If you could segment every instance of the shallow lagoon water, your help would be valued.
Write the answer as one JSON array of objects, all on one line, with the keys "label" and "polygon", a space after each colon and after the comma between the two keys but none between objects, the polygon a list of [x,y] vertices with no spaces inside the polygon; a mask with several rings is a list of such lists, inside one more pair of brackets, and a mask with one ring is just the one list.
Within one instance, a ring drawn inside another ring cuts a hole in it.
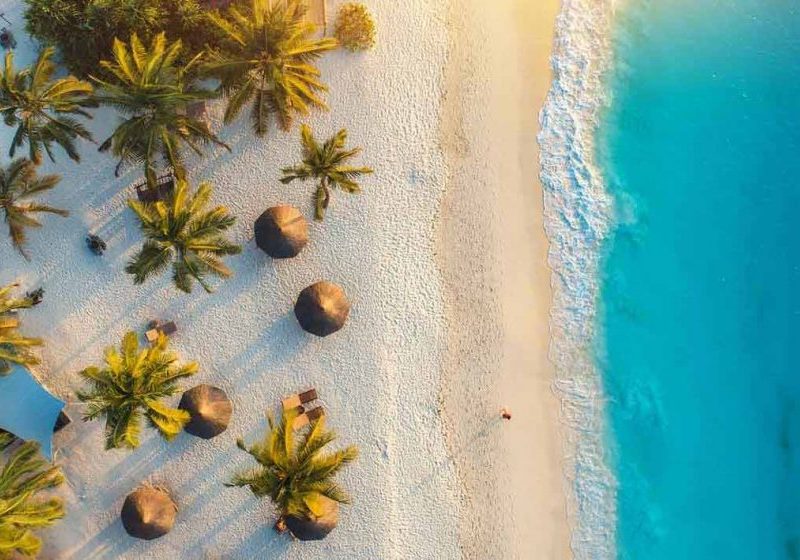
[{"label": "shallow lagoon water", "polygon": [[800,342],[800,77],[800,3],[795,0],[628,0],[616,18],[614,44],[614,70],[609,78],[610,106],[598,131],[598,160],[615,203],[615,223],[603,261],[597,351],[607,396],[610,460],[617,479],[618,557],[637,560],[752,559],[800,559],[800,400],[800,371],[793,352]]}]

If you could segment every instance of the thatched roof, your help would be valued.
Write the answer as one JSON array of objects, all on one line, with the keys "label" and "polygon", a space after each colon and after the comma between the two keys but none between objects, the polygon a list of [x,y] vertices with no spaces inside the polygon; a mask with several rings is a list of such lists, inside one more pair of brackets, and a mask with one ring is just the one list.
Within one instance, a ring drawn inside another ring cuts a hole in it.
[{"label": "thatched roof", "polygon": [[213,438],[226,430],[232,414],[232,404],[223,390],[212,386],[203,384],[192,388],[184,393],[178,407],[187,411],[191,416],[190,422],[184,428],[187,433],[205,439]]},{"label": "thatched roof", "polygon": [[327,336],[341,329],[348,317],[350,309],[350,305],[342,288],[335,284],[324,281],[320,281],[306,288],[300,293],[294,308],[295,314],[302,328],[308,332],[318,336]]},{"label": "thatched roof", "polygon": [[127,533],[133,537],[146,540],[156,539],[168,533],[173,527],[177,511],[177,506],[165,491],[148,487],[142,487],[127,496],[121,512],[122,523]]},{"label": "thatched roof", "polygon": [[256,243],[263,251],[274,258],[290,258],[296,256],[306,245],[308,241],[308,224],[305,218],[296,207],[283,205],[270,208],[263,213],[256,221],[254,226]]},{"label": "thatched roof", "polygon": [[339,509],[339,503],[326,497],[319,497],[323,504],[323,511],[322,515],[310,519],[299,517],[286,516],[286,524],[290,532],[297,538],[303,541],[322,540],[338,525]]}]

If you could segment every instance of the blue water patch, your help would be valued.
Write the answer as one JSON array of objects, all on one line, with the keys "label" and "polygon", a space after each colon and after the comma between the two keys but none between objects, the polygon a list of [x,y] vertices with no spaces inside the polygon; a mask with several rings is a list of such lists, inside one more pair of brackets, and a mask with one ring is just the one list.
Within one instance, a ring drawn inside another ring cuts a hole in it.
[{"label": "blue water patch", "polygon": [[615,202],[616,222],[603,263],[598,355],[608,399],[610,456],[618,481],[618,557],[632,560],[759,559],[800,559],[800,369],[795,352],[800,347],[800,2],[793,0],[628,0],[615,23],[615,64],[609,83],[612,102],[598,133],[598,159]]}]

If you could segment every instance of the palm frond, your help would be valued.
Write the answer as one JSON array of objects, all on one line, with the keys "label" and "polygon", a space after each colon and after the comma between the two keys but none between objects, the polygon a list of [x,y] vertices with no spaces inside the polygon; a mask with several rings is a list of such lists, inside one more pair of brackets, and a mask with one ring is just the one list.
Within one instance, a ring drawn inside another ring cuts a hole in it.
[{"label": "palm frond", "polygon": [[269,428],[262,441],[248,448],[242,440],[237,440],[237,446],[254,457],[261,466],[236,474],[226,486],[248,487],[256,497],[269,497],[282,516],[292,515],[311,518],[321,513],[320,500],[322,496],[342,503],[349,503],[349,496],[333,479],[337,472],[357,458],[357,449],[353,446],[328,454],[323,449],[336,440],[336,435],[325,428],[324,421],[316,421],[309,427],[297,432],[293,428],[296,412],[290,411],[284,414],[279,423],[275,423],[270,413],[268,417]]},{"label": "palm frond", "polygon": [[331,38],[314,39],[315,26],[304,21],[305,5],[294,1],[282,2],[270,2],[263,0],[252,0],[249,13],[245,14],[235,7],[222,14],[209,15],[209,19],[226,38],[227,47],[212,53],[204,71],[220,80],[220,90],[228,95],[228,103],[225,114],[225,122],[230,122],[238,116],[245,104],[251,103],[250,117],[254,133],[259,137],[266,135],[271,117],[275,119],[283,130],[289,130],[295,114],[307,114],[312,107],[326,109],[325,103],[317,94],[327,89],[318,79],[319,71],[311,64],[325,53],[336,48],[337,42]]},{"label": "palm frond", "polygon": [[181,291],[190,293],[195,280],[209,293],[213,288],[204,280],[207,274],[228,278],[232,273],[218,257],[237,254],[241,251],[241,247],[227,240],[223,235],[236,221],[223,206],[206,210],[212,194],[211,184],[202,183],[194,194],[190,192],[188,182],[179,179],[172,197],[167,201],[154,204],[144,204],[132,200],[128,203],[138,217],[142,231],[147,238],[142,248],[126,268],[126,272],[133,275],[135,284],[143,283],[149,277],[163,271],[172,262],[174,284]]},{"label": "palm frond", "polygon": [[343,128],[321,145],[314,137],[310,127],[303,125],[301,131],[302,164],[282,168],[281,182],[287,184],[295,180],[316,179],[318,183],[314,195],[315,218],[319,221],[323,219],[330,202],[330,187],[337,187],[346,192],[355,194],[361,192],[360,184],[355,180],[364,175],[374,173],[370,167],[356,167],[343,164],[360,153],[361,148],[345,149],[347,131]]},{"label": "palm frond", "polygon": [[[59,468],[46,462],[38,453],[38,444],[25,442],[11,454],[0,471],[0,558],[10,558],[18,556],[36,557],[42,546],[41,540],[33,530],[49,527],[64,516],[64,509],[61,500],[57,498],[42,499],[37,497],[40,492],[49,490],[62,484],[64,480]],[[6,448],[12,439],[7,434],[0,432],[0,451]]]},{"label": "palm frond", "polygon": [[14,52],[7,53],[4,67],[0,74],[0,101],[7,125],[18,126],[9,147],[9,156],[14,157],[17,149],[27,144],[29,157],[36,164],[40,163],[44,151],[54,162],[54,156],[51,145],[58,144],[75,162],[80,159],[75,143],[76,138],[91,140],[91,135],[85,127],[70,115],[88,117],[84,108],[96,106],[91,85],[72,76],[53,80],[55,65],[52,60],[55,50],[49,47],[42,50],[34,64],[18,72],[14,67]]},{"label": "palm frond", "polygon": [[160,153],[181,179],[185,175],[184,154],[186,148],[200,153],[199,146],[210,142],[227,148],[226,144],[199,122],[186,116],[186,109],[189,104],[215,97],[215,91],[198,87],[195,69],[200,60],[199,55],[184,64],[179,61],[182,50],[182,41],[168,42],[163,32],[154,37],[148,47],[135,34],[131,36],[129,45],[118,40],[114,43],[113,60],[105,60],[101,64],[111,77],[106,80],[93,78],[101,91],[96,97],[99,103],[114,107],[125,116],[110,137],[100,145],[100,151],[110,151],[119,161],[143,163],[145,179],[153,187],[157,173],[153,166]]},{"label": "palm frond", "polygon": [[199,370],[195,362],[179,365],[175,356],[167,350],[168,340],[163,334],[152,347],[140,348],[135,332],[129,332],[124,336],[120,349],[111,347],[105,350],[105,367],[88,367],[79,373],[87,385],[86,389],[75,392],[78,399],[88,406],[83,420],[92,421],[103,417],[106,421],[106,448],[137,448],[140,441],[141,426],[143,418],[167,440],[173,439],[190,419],[185,411],[166,406],[161,400],[178,393],[178,380],[194,375]]}]

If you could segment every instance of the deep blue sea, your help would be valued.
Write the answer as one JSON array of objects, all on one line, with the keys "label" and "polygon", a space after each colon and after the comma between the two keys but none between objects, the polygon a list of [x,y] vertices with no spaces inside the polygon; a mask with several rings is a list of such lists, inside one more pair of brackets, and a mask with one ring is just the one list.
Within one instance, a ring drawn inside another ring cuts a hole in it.
[{"label": "deep blue sea", "polygon": [[679,560],[800,559],[800,318],[800,0],[627,0],[616,20],[614,70],[608,81],[612,101],[598,132],[598,159],[615,202],[616,222],[603,263],[597,351],[608,399],[609,448],[618,485],[618,557],[633,560]]}]

